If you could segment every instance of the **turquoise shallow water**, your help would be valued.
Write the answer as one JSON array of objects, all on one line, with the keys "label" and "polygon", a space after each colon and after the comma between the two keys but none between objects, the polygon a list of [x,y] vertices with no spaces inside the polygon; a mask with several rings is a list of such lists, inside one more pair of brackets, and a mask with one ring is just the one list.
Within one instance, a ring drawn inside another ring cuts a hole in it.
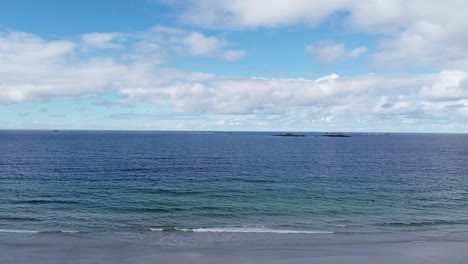
[{"label": "turquoise shallow water", "polygon": [[165,245],[222,242],[244,239],[267,239],[272,236],[319,237],[348,234],[372,234],[385,235],[413,233],[451,234],[468,230],[468,135],[444,134],[396,134],[376,136],[357,135],[347,138],[330,138],[307,132],[305,138],[274,137],[272,133],[144,132],[62,131],[1,131],[0,136],[0,237],[13,234],[39,235],[61,232],[65,235],[84,235]]}]

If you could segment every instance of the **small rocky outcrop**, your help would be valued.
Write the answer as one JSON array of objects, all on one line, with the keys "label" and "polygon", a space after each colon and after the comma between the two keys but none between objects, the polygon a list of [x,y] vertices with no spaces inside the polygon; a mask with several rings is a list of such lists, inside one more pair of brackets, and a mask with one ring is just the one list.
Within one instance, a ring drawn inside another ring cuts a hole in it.
[{"label": "small rocky outcrop", "polygon": [[290,133],[283,133],[281,134],[277,134],[273,136],[288,137],[305,137],[305,135]]},{"label": "small rocky outcrop", "polygon": [[350,135],[344,134],[325,134],[321,136],[325,137],[351,137]]}]

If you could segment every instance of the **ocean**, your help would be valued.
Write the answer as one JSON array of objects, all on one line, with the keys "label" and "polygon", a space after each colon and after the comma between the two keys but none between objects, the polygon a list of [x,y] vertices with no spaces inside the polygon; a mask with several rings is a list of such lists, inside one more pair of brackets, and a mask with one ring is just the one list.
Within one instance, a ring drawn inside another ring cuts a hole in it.
[{"label": "ocean", "polygon": [[219,244],[268,243],[275,241],[304,241],[321,243],[387,240],[421,237],[432,239],[466,237],[468,229],[468,134],[399,134],[377,135],[354,134],[347,138],[323,137],[321,133],[303,133],[306,137],[278,137],[272,132],[179,132],[107,131],[0,131],[0,242],[23,238],[58,237],[62,239],[84,238],[156,246],[193,246]]}]

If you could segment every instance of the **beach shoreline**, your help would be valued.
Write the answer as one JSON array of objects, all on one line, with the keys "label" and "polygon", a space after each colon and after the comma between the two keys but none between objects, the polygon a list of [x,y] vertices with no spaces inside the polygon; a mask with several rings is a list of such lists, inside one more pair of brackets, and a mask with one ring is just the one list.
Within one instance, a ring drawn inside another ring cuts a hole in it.
[{"label": "beach shoreline", "polygon": [[83,263],[116,264],[133,263],[137,264],[162,263],[192,263],[196,264],[225,263],[278,263],[298,264],[313,263],[334,264],[343,263],[356,264],[387,263],[412,264],[427,263],[464,264],[468,258],[468,240],[444,240],[440,239],[415,241],[360,243],[319,243],[312,241],[308,243],[303,241],[294,244],[294,239],[287,243],[283,242],[269,243],[259,241],[255,243],[217,244],[185,246],[156,246],[71,236],[53,234],[45,236],[25,235],[0,237],[0,264],[33,264]]}]

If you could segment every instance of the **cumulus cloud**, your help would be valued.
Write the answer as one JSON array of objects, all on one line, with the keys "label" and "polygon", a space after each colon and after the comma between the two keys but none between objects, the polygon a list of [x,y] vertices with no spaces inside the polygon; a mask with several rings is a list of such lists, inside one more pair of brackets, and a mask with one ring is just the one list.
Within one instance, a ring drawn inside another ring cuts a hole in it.
[{"label": "cumulus cloud", "polygon": [[129,66],[119,64],[111,60],[95,58],[84,61],[74,60],[77,44],[69,41],[47,41],[35,35],[18,32],[0,33],[0,102],[7,103],[12,103],[64,95],[68,96],[81,95],[89,92],[93,94],[111,86],[113,82],[118,82],[117,75],[126,73]]},{"label": "cumulus cloud", "polygon": [[[173,106],[175,111],[182,113],[194,113],[228,115],[249,115],[253,114],[282,115],[299,112],[315,118],[316,122],[333,123],[341,116],[357,116],[371,118],[382,118],[390,116],[397,116],[420,119],[440,118],[455,114],[462,115],[464,110],[464,101],[467,97],[451,98],[435,98],[426,91],[427,87],[436,87],[444,89],[443,93],[450,93],[455,88],[465,91],[462,80],[459,84],[454,82],[447,86],[440,86],[439,83],[446,83],[448,79],[459,78],[461,72],[443,72],[438,74],[389,76],[383,75],[369,75],[341,78],[335,74],[314,80],[304,79],[230,78],[213,76],[204,80],[192,82],[169,82],[158,88],[127,89],[119,91],[132,100],[152,102],[158,104],[169,104]],[[446,106],[456,103],[463,106],[455,113],[446,111]]]},{"label": "cumulus cloud", "polygon": [[133,48],[133,52],[129,58],[133,59],[137,57],[142,60],[144,56],[148,62],[161,63],[168,54],[175,53],[179,55],[186,55],[198,57],[213,57],[223,59],[227,61],[235,61],[240,59],[247,53],[243,50],[237,50],[229,49],[233,44],[228,41],[223,37],[205,34],[199,31],[187,30],[159,25],[156,25],[148,30],[138,33],[124,34],[116,32],[81,34],[81,47],[86,50],[93,49],[120,49],[128,47]]},{"label": "cumulus cloud", "polygon": [[23,32],[0,32],[0,62],[3,66],[7,66],[10,63],[18,63],[26,66],[28,63],[32,63],[40,61],[48,63],[54,61],[60,60],[74,52],[76,45],[75,43],[68,41],[44,41],[43,39],[36,35]]},{"label": "cumulus cloud", "polygon": [[116,40],[124,36],[122,34],[113,32],[115,33],[94,33],[84,34],[81,36],[83,43],[87,46],[99,48],[103,48],[112,49],[122,48],[123,46],[122,44],[114,42]]},{"label": "cumulus cloud", "polygon": [[340,43],[336,43],[332,41],[323,41],[317,43],[306,46],[306,51],[312,55],[318,60],[322,62],[329,63],[353,59],[355,59],[367,52],[367,47],[358,47],[350,50],[346,50],[345,45]]},{"label": "cumulus cloud", "polygon": [[228,61],[234,61],[243,57],[247,53],[242,50],[230,50],[226,48],[233,45],[223,38],[218,36],[209,36],[197,31],[189,30],[184,30],[176,28],[158,25],[142,34],[138,35],[138,38],[146,43],[156,44],[161,47],[165,47],[169,51],[196,56],[216,57],[224,59]]},{"label": "cumulus cloud", "polygon": [[128,59],[131,61],[137,61],[141,63],[150,64],[160,64],[164,63],[168,55],[165,47],[155,42],[149,41],[143,39],[139,39],[131,46],[131,51],[125,54],[124,58]]},{"label": "cumulus cloud", "polygon": [[57,97],[84,96],[127,88],[137,89],[141,87],[156,86],[171,78],[177,78],[181,75],[189,79],[195,76],[204,76],[208,74],[187,73],[181,74],[176,70],[161,69],[156,66],[162,63],[168,50],[174,47],[183,49],[182,53],[195,56],[216,56],[229,61],[240,59],[245,53],[240,50],[226,50],[222,48],[229,44],[224,39],[205,35],[194,31],[187,31],[159,26],[140,34],[127,34],[124,39],[131,40],[131,44],[116,55],[111,57],[101,56],[94,54],[79,54],[83,50],[91,47],[98,48],[122,48],[121,44],[113,42],[124,37],[118,33],[94,33],[81,35],[81,40],[76,43],[68,40],[46,40],[37,35],[23,32],[0,32],[0,103],[13,103],[31,100],[39,100]]},{"label": "cumulus cloud", "polygon": [[195,56],[208,55],[212,54],[219,50],[221,47],[225,46],[225,42],[215,37],[207,37],[202,34],[198,32],[191,32],[182,39],[182,43],[188,47],[190,53]]},{"label": "cumulus cloud", "polygon": [[240,59],[246,55],[246,51],[242,50],[228,50],[224,52],[222,56],[226,61],[231,62],[236,61]]},{"label": "cumulus cloud", "polygon": [[350,8],[350,15],[346,21],[354,30],[369,33],[386,35],[379,43],[379,51],[374,58],[376,65],[383,66],[400,67],[404,66],[413,67],[433,67],[441,69],[468,68],[468,55],[465,50],[468,43],[468,28],[463,26],[466,22],[466,14],[468,10],[468,2],[460,0],[453,0],[442,3],[436,0],[413,0],[409,1],[399,0],[384,1],[373,0],[357,1]]},{"label": "cumulus cloud", "polygon": [[[468,27],[466,27],[466,15],[468,11],[468,2],[461,0],[446,1],[442,4],[437,0],[364,0],[360,1],[346,0],[319,1],[299,0],[292,0],[288,1],[276,0],[268,1],[267,8],[265,2],[261,1],[237,0],[226,1],[204,0],[186,0],[178,2],[184,11],[180,16],[181,20],[191,25],[218,29],[239,30],[261,28],[275,28],[300,24],[312,26],[317,26],[331,18],[338,19],[349,32],[362,32],[368,34],[377,34],[381,39],[379,43],[377,52],[373,57],[374,65],[388,67],[435,67],[441,69],[468,68],[468,55],[465,48],[468,44]],[[340,47],[329,47],[334,48],[339,52]]]},{"label": "cumulus cloud", "polygon": [[237,0],[224,1],[212,0],[182,0],[171,4],[179,4],[184,11],[180,15],[181,19],[189,24],[212,28],[239,29],[265,27],[278,27],[299,24],[306,24],[315,26],[321,23],[330,16],[340,12],[345,14],[345,21],[351,28],[370,33],[376,33],[395,32],[414,23],[424,21],[435,21],[443,24],[463,21],[464,12],[468,7],[467,1],[459,0],[451,0],[442,5],[436,0],[365,0],[361,1],[345,0],[332,0],[324,2],[304,0],[291,0],[287,2],[280,0],[274,0],[268,1],[268,9],[266,3],[261,1]]},{"label": "cumulus cloud", "polygon": [[311,24],[313,25],[319,23],[330,14],[334,12],[349,1],[343,0],[332,0],[324,2],[311,1],[307,0],[292,0],[287,2],[280,0],[272,0],[267,2],[261,1],[238,0],[228,1],[204,0],[189,0],[180,2],[186,7],[185,11],[182,15],[182,20],[190,24],[213,28],[222,28],[235,29],[265,27],[275,27],[288,25],[298,23]]},{"label": "cumulus cloud", "polygon": [[445,71],[440,73],[440,78],[436,81],[430,86],[424,86],[421,90],[421,94],[425,97],[433,99],[442,100],[459,100],[468,98],[468,73],[461,71]]},{"label": "cumulus cloud", "polygon": [[242,122],[241,118],[234,118],[232,119],[223,119],[216,121],[216,125],[221,126],[239,126],[243,123]]},{"label": "cumulus cloud", "polygon": [[[177,115],[197,114],[222,116],[217,121],[224,120],[224,125],[234,124],[240,127],[261,122],[295,125],[289,122],[307,122],[311,124],[335,125],[352,120],[373,123],[390,117],[407,121],[420,119],[443,120],[455,117],[466,118],[468,111],[468,73],[464,71],[444,71],[433,74],[383,75],[378,74],[349,77],[340,77],[334,74],[315,79],[295,78],[291,79],[249,78],[219,76],[208,73],[182,71],[163,67],[157,64],[148,63],[142,58],[137,56],[129,62],[90,54],[84,58],[77,56],[80,44],[62,40],[46,40],[38,36],[25,33],[2,33],[0,37],[0,103],[14,103],[70,97],[98,97],[103,93],[119,94],[118,99],[108,99],[109,103],[127,104],[128,105],[146,102],[168,107]],[[181,37],[186,33],[175,29],[165,28],[176,31],[169,33]],[[246,116],[256,116],[251,119],[242,119]]]}]

